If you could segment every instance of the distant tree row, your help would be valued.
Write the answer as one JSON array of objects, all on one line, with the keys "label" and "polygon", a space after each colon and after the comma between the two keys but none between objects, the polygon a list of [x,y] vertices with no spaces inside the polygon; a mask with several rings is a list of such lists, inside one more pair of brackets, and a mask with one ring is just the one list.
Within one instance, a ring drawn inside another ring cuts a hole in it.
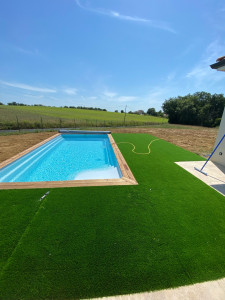
[{"label": "distant tree row", "polygon": [[225,104],[225,98],[223,94],[212,94],[204,92],[195,92],[197,93],[187,95],[182,97],[180,96],[168,99],[164,102],[162,106],[164,113],[168,115],[169,123],[177,124],[196,125],[211,127],[218,126],[220,122],[224,108]]},{"label": "distant tree row", "polygon": [[7,105],[20,106],[29,106],[27,104],[14,102],[10,102],[8,103],[7,104]]},{"label": "distant tree row", "polygon": [[[148,115],[161,117],[165,117],[164,113],[161,110],[157,112],[155,109],[156,108],[149,108],[145,114],[144,110],[138,110],[133,112],[131,111],[127,112],[130,114],[144,115]],[[122,113],[124,113],[124,110],[119,111]],[[116,110],[114,111],[118,113],[118,110]]]},{"label": "distant tree row", "polygon": [[76,106],[78,107],[72,106],[64,106],[64,108],[68,108],[79,109],[94,110],[101,111],[108,111],[105,109],[103,109],[95,107],[90,107]]},{"label": "distant tree row", "polygon": [[[12,102],[7,103],[7,105],[16,106],[45,106],[41,104],[37,104],[31,105],[22,103],[18,103],[14,101]],[[4,104],[2,103],[1,103],[2,105]]]},{"label": "distant tree row", "polygon": [[160,110],[158,112],[154,109],[156,108],[150,108],[147,110],[147,114],[153,116],[164,117],[164,113]]},{"label": "distant tree row", "polygon": [[[72,106],[65,106],[62,108],[68,108],[79,109],[94,110],[102,111],[106,111],[108,110],[104,109],[94,107],[90,107],[76,106],[78,107]],[[18,103],[14,101],[12,102],[7,103],[7,105],[16,106],[46,106],[41,104],[37,104],[31,105],[22,103]],[[2,101],[1,103],[0,101],[0,105],[3,105]],[[53,105],[52,107],[54,107]]]}]

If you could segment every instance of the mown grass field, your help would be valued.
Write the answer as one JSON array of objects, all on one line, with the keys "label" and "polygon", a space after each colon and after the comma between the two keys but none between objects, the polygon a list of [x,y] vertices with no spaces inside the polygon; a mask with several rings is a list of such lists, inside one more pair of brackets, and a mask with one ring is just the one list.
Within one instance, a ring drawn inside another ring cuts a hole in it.
[{"label": "mown grass field", "polygon": [[[22,128],[31,128],[70,127],[76,127],[83,126],[87,127],[112,126],[120,126],[124,125],[124,114],[120,113],[99,111],[82,109],[52,107],[32,106],[12,106],[0,105],[0,129],[8,129],[17,127]],[[152,123],[161,124],[168,123],[168,119],[164,118],[132,114],[127,114],[126,117],[125,125],[146,125]]]},{"label": "mown grass field", "polygon": [[[0,244],[0,299],[75,299],[122,294],[168,288],[225,277],[225,204],[224,197],[175,164],[174,161],[203,160],[201,157],[162,140],[157,140],[151,146],[151,155],[137,155],[131,151],[132,146],[128,144],[117,144],[138,181],[138,186],[118,186],[50,189],[50,194],[40,202],[41,196],[48,190],[0,190]],[[134,144],[137,152],[146,152],[149,142],[156,138],[147,134],[112,134],[116,142],[130,142]]]}]

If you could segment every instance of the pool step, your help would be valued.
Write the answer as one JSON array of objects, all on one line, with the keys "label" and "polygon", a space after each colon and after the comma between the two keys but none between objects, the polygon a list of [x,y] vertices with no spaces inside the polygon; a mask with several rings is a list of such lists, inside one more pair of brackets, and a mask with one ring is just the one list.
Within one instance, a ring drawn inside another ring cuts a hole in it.
[{"label": "pool step", "polygon": [[4,175],[0,178],[0,182],[15,182],[15,180],[19,181],[18,180],[19,177],[32,166],[36,163],[38,163],[43,157],[45,155],[53,148],[63,140],[61,138],[57,138],[53,140],[53,141],[46,145],[41,146],[41,147],[34,150],[28,155],[23,158],[20,162],[19,165],[17,161],[13,162],[10,167],[11,171],[6,170],[5,175],[4,174],[4,168],[2,171],[2,175]]}]

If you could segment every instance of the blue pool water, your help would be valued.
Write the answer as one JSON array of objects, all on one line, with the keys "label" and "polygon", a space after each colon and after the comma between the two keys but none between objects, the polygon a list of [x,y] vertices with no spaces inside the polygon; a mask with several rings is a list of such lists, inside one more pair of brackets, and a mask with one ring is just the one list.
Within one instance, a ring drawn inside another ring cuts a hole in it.
[{"label": "blue pool water", "polygon": [[85,179],[109,179],[123,177],[113,150],[107,135],[105,134],[62,134],[18,159],[0,170],[0,182],[29,182],[52,181],[80,180]]}]

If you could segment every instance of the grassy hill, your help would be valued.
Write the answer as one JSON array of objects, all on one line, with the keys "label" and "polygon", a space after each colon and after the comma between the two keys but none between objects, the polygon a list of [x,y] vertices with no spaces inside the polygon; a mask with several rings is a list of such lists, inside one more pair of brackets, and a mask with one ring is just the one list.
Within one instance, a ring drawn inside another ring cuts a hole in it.
[{"label": "grassy hill", "polygon": [[[0,105],[0,129],[36,128],[65,127],[90,127],[111,126],[120,126],[124,125],[124,114],[120,113],[100,111],[81,109],[39,106],[14,106]],[[132,114],[127,114],[125,124],[129,126],[136,125],[141,125],[160,124],[169,122],[166,118]]]}]

